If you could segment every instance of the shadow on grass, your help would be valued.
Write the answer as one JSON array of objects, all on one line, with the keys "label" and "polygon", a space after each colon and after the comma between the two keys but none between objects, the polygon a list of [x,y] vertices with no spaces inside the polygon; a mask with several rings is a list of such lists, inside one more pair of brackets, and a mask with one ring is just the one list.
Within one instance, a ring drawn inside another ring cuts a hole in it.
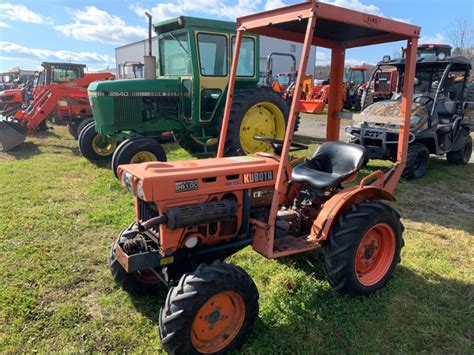
[{"label": "shadow on grass", "polygon": [[158,290],[157,294],[148,296],[144,296],[134,295],[130,294],[129,296],[132,303],[136,310],[149,319],[158,326],[159,320],[160,309],[163,305],[165,301],[167,294],[167,290],[165,286],[164,286]]},{"label": "shadow on grass", "polygon": [[35,143],[28,141],[22,143],[10,150],[6,152],[3,153],[10,156],[12,156],[14,159],[19,160],[28,159],[37,155],[41,153],[41,151]]},{"label": "shadow on grass", "polygon": [[[333,289],[321,287],[301,287],[297,284],[283,293],[270,295],[272,307],[264,309],[265,315],[257,320],[254,335],[247,341],[243,353],[254,353],[256,349],[265,349],[265,353],[295,353],[307,354],[312,353],[340,352],[345,353],[442,351],[453,352],[461,352],[469,350],[472,321],[465,310],[469,307],[471,294],[474,290],[473,285],[455,280],[446,279],[436,275],[420,275],[405,267],[399,267],[393,280],[383,289],[368,297],[351,298],[338,295]],[[318,271],[315,278],[319,278]]]}]

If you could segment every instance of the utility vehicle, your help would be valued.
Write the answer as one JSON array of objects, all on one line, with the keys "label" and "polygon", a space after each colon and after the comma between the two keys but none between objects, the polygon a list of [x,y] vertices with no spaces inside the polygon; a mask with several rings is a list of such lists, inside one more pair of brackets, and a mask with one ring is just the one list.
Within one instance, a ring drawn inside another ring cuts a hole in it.
[{"label": "utility vehicle", "polygon": [[[408,150],[408,159],[404,174],[408,178],[419,178],[425,175],[428,167],[430,154],[445,155],[449,164],[468,164],[472,153],[472,139],[470,135],[470,126],[474,122],[469,122],[465,113],[469,105],[468,101],[469,91],[470,61],[464,57],[447,57],[442,51],[443,55],[418,56],[414,89],[415,93],[411,109],[410,142]],[[363,145],[366,149],[370,158],[397,160],[398,131],[397,124],[390,117],[401,111],[401,93],[405,72],[405,58],[393,59],[387,57],[378,66],[376,70],[387,71],[393,70],[398,74],[396,90],[390,100],[375,102],[365,108],[360,115],[353,115],[353,126],[346,127],[346,131],[351,137],[353,142]]]},{"label": "utility vehicle", "polygon": [[[159,316],[159,330],[163,348],[171,354],[223,353],[242,344],[258,315],[258,290],[250,276],[238,266],[222,262],[225,258],[248,246],[268,258],[278,258],[322,248],[329,283],[339,292],[353,296],[370,294],[382,288],[393,275],[400,258],[403,227],[396,209],[380,200],[395,201],[393,193],[406,162],[408,135],[403,128],[410,125],[409,107],[412,101],[417,42],[421,29],[413,25],[313,1],[238,18],[234,55],[216,158],[174,162],[152,162],[119,166],[119,177],[125,187],[133,193],[135,201],[136,220],[121,232],[112,247],[110,267],[116,282],[128,292],[153,292],[161,282],[170,288]],[[338,142],[340,121],[337,117],[342,108],[343,83],[345,50],[349,48],[406,39],[408,45],[406,77],[403,93],[402,110],[392,119],[401,121],[397,160],[386,172],[377,171],[365,177],[358,184],[349,184],[358,174],[365,157],[365,148],[359,145]],[[247,156],[225,157],[227,136],[232,134],[231,120],[233,103],[238,97],[234,91],[239,67],[239,54],[244,48],[245,34],[249,32],[302,42],[302,54],[284,140],[261,137],[253,137],[272,146],[273,153],[257,153]],[[289,152],[307,148],[291,141],[311,45],[323,46],[332,49],[331,77],[332,89],[329,97],[327,140],[311,159],[289,160]]]},{"label": "utility vehicle", "polygon": [[[157,79],[118,80],[113,82],[98,82],[90,85],[89,94],[95,122],[85,127],[79,138],[79,146],[83,155],[91,161],[112,159],[112,168],[115,174],[118,164],[158,160],[166,162],[166,155],[160,142],[174,136],[182,147],[196,154],[214,154],[217,147],[219,129],[228,85],[232,53],[235,45],[235,23],[182,16],[155,24],[154,28],[158,36],[159,75]],[[247,153],[270,148],[267,143],[254,141],[253,136],[258,135],[279,139],[283,139],[289,108],[284,100],[270,88],[256,87],[259,80],[259,37],[247,32],[243,40],[234,101],[230,123],[232,128],[226,143],[226,155]]]}]

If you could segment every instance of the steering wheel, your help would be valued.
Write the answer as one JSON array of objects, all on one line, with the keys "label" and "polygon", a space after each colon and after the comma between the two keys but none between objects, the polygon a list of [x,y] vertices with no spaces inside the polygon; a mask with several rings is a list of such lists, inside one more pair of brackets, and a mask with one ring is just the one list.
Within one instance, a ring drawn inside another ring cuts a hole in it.
[{"label": "steering wheel", "polygon": [[[423,105],[424,106],[433,101],[435,100],[430,96],[426,95],[422,95],[415,97],[413,100],[413,102],[419,102]],[[419,99],[424,99],[427,101],[423,102],[420,102],[421,100]]]},{"label": "steering wheel", "polygon": [[[276,154],[280,156],[282,151],[284,142],[283,140],[276,139],[263,137],[259,136],[254,136],[253,138],[258,141],[261,141],[267,143],[271,145],[275,153]],[[290,146],[290,152],[305,150],[309,148],[307,145],[292,142]]]}]

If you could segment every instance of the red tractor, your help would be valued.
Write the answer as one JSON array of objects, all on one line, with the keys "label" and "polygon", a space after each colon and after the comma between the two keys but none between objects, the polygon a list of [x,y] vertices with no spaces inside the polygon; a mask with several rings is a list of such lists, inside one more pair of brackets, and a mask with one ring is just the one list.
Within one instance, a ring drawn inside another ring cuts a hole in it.
[{"label": "red tractor", "polygon": [[[366,85],[366,73],[369,67],[365,66],[353,66],[345,69],[345,72],[343,86],[343,107],[344,109],[360,111],[360,106],[363,89]],[[300,101],[300,111],[310,113],[322,113],[328,101],[330,94],[330,83],[328,82],[321,85],[317,85],[313,87],[305,99]]]},{"label": "red tractor", "polygon": [[16,111],[13,115],[7,116],[0,122],[0,143],[4,151],[8,151],[24,141],[25,134],[44,129],[46,125],[46,120],[54,115],[59,122],[67,122],[69,131],[73,137],[77,138],[79,131],[92,118],[92,114],[87,92],[87,88],[91,82],[113,79],[113,73],[84,73],[85,65],[81,64],[42,62],[44,70],[39,73],[33,93],[34,98],[31,104],[23,110]]}]

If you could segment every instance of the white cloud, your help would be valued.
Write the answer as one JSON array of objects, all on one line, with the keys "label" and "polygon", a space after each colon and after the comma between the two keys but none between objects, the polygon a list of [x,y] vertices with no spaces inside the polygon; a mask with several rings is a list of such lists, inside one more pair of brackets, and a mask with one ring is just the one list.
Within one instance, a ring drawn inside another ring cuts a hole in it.
[{"label": "white cloud", "polygon": [[95,63],[112,64],[115,62],[114,58],[108,55],[104,55],[93,52],[84,52],[86,51],[77,52],[65,50],[54,50],[26,47],[16,43],[5,41],[0,41],[0,54],[3,55],[13,56],[17,58],[26,58],[30,59],[35,58],[41,60],[55,60],[65,62]]},{"label": "white cloud", "polygon": [[422,44],[448,44],[448,41],[445,37],[445,36],[439,33],[438,33],[433,36],[431,35],[424,35],[419,39],[419,43]]},{"label": "white cloud", "polygon": [[[256,12],[260,9],[258,7],[262,0],[238,0],[234,5],[229,5],[228,2],[216,0],[177,0],[179,1],[164,3],[160,3],[151,8],[146,8],[140,3],[135,3],[129,6],[132,11],[141,16],[147,11],[151,13],[156,21],[175,17],[192,12],[200,13],[208,15],[213,15],[219,17],[224,17],[233,20],[237,17],[243,16],[247,14]],[[277,3],[279,0],[269,0],[267,2]]]},{"label": "white cloud", "polygon": [[286,5],[283,1],[279,0],[267,0],[265,4],[265,9],[266,11],[286,6]]},{"label": "white cloud", "polygon": [[[358,11],[384,17],[383,13],[379,7],[373,4],[364,4],[359,0],[319,0],[322,2],[341,7]],[[390,19],[401,22],[412,23],[410,19],[399,18],[395,17],[389,17]]]},{"label": "white cloud", "polygon": [[2,21],[0,21],[0,28],[5,28],[10,27],[8,24]]},{"label": "white cloud", "polygon": [[94,6],[86,6],[84,10],[71,10],[72,19],[76,22],[68,24],[55,26],[57,31],[65,36],[79,40],[108,43],[116,45],[127,43],[145,38],[147,37],[147,30],[143,27],[133,26],[129,26],[118,16],[111,15],[105,11],[99,9]]},{"label": "white cloud", "polygon": [[365,61],[360,60],[352,58],[349,58],[345,60],[345,66],[358,66],[363,65],[368,63]]},{"label": "white cloud", "polygon": [[52,20],[30,10],[24,5],[17,5],[9,3],[0,3],[0,17],[15,21],[19,21],[28,23],[43,24],[52,24]]},{"label": "white cloud", "polygon": [[361,2],[362,1],[356,0],[321,0],[321,2],[324,2],[333,5],[345,8],[363,12],[372,14],[380,16],[383,16],[383,14],[379,7],[375,5],[371,4],[366,5]]}]

